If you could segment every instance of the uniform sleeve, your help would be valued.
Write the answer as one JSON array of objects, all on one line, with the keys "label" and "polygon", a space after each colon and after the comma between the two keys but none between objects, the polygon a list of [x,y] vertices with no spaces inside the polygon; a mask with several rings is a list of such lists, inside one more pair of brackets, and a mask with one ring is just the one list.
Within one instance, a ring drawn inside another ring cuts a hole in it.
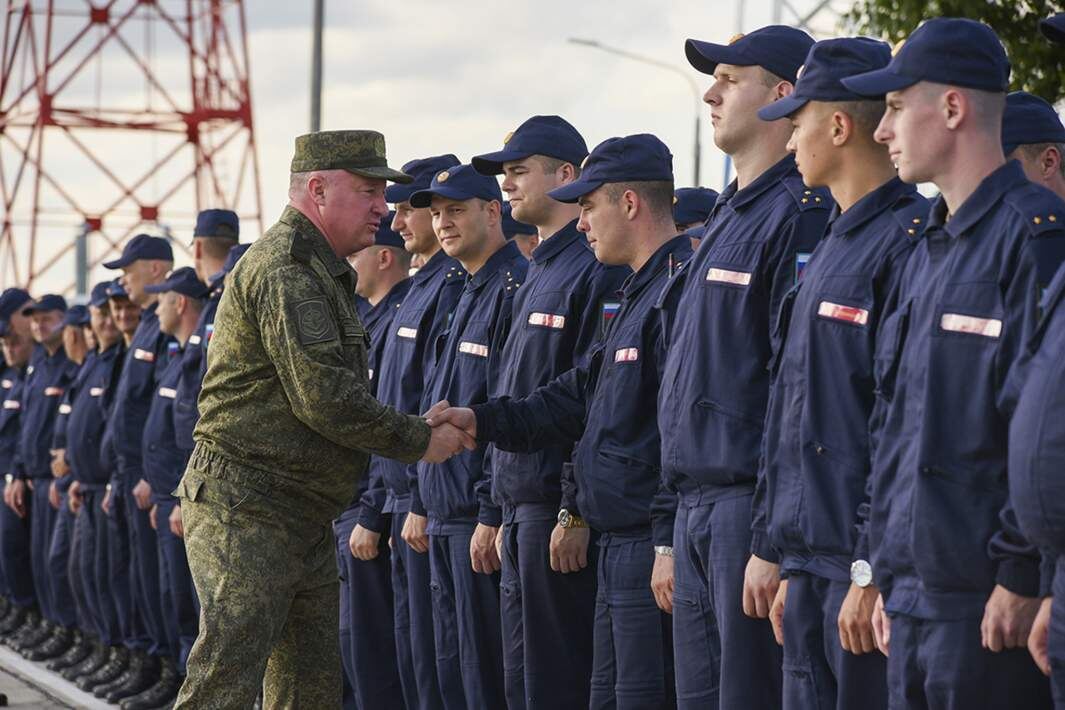
[{"label": "uniform sleeve", "polygon": [[585,368],[574,368],[534,391],[524,398],[515,400],[508,397],[500,397],[472,407],[476,417],[478,440],[495,443],[498,449],[516,452],[533,452],[553,444],[565,444],[579,439],[583,432],[586,412],[586,392],[589,382],[589,371]]},{"label": "uniform sleeve", "polygon": [[362,333],[348,334],[339,328],[324,290],[304,268],[294,266],[280,269],[260,284],[255,303],[246,305],[257,316],[264,349],[273,364],[295,416],[309,428],[338,445],[407,462],[415,461],[425,453],[430,437],[429,426],[420,417],[405,415],[381,404],[370,395],[365,379],[350,370],[344,356],[344,347],[366,348]]},{"label": "uniform sleeve", "polygon": [[373,456],[370,461],[367,477],[367,487],[360,498],[359,505],[358,524],[370,531],[382,534],[384,526],[384,515],[383,511],[388,493],[382,474],[379,457]]},{"label": "uniform sleeve", "polygon": [[[679,498],[678,494],[664,474],[660,472],[658,491],[652,501],[650,514],[653,545],[658,546],[672,546],[674,526]],[[662,382],[668,347],[668,328],[675,318],[679,305],[680,289],[668,289],[668,283],[655,307],[658,311],[657,332],[655,336],[655,353],[658,384]]]},{"label": "uniform sleeve", "polygon": [[[1011,379],[1011,369],[1022,366],[1024,346],[1032,336],[1038,323],[1040,301],[1042,290],[1052,279],[1064,256],[1065,234],[1056,230],[1030,239],[1023,248],[1016,271],[1004,295],[1004,321],[996,366],[1000,394],[998,404],[999,410],[1005,421],[1010,417],[1016,402],[1011,395],[1012,389],[1006,385]],[[1035,598],[1039,593],[1041,557],[1038,550],[1022,534],[1008,497],[999,517],[1001,528],[992,535],[987,548],[992,559],[998,563],[996,582],[1014,593]]]}]

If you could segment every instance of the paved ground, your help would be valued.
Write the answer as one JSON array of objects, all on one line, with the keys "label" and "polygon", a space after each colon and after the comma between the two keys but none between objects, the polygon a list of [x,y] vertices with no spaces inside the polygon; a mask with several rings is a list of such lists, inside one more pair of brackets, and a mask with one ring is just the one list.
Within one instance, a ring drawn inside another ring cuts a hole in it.
[{"label": "paved ground", "polygon": [[42,665],[29,662],[6,647],[0,647],[0,693],[7,696],[7,707],[17,710],[49,710],[74,708],[94,710],[115,709],[109,705],[81,691],[60,676],[49,671]]}]

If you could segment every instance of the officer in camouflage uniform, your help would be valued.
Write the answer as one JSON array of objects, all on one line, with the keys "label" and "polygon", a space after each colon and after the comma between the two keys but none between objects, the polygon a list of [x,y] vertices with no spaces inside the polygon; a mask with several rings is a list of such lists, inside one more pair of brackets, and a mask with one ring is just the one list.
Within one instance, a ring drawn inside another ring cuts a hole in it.
[{"label": "officer in camouflage uniform", "polygon": [[188,660],[188,675],[177,700],[177,708],[249,708],[263,686],[265,707],[331,708],[340,704],[340,664],[338,658],[338,576],[330,524],[350,501],[371,453],[404,461],[440,461],[474,443],[454,428],[438,436],[423,420],[381,405],[368,392],[367,336],[354,307],[355,274],[345,257],[369,245],[387,208],[384,197],[385,181],[407,182],[410,177],[386,166],[384,136],[374,131],[334,131],[297,137],[288,204],[279,221],[256,242],[234,269],[220,303],[202,393],[193,454],[175,494],[181,498],[189,564],[202,607],[199,635]]}]

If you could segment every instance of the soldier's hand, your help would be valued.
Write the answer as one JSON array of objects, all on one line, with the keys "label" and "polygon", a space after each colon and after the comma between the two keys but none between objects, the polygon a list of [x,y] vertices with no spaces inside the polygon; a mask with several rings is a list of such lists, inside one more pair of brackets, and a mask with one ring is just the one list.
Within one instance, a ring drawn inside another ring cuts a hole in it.
[{"label": "soldier's hand", "polygon": [[746,568],[743,589],[743,610],[746,615],[756,618],[767,618],[780,582],[779,571],[779,565],[764,560],[752,554]]},{"label": "soldier's hand", "polygon": [[780,583],[772,605],[770,611],[769,617],[777,644],[783,646],[784,644],[783,616],[785,611],[788,580],[783,578]]},{"label": "soldier's hand", "polygon": [[184,532],[181,505],[176,505],[173,509],[168,519],[169,526],[172,533],[179,538],[184,538]]},{"label": "soldier's hand", "polygon": [[57,510],[60,508],[62,501],[62,496],[55,482],[53,481],[49,483],[48,492],[48,497],[49,503],[53,508]]},{"label": "soldier's hand", "polygon": [[15,479],[7,486],[10,491],[10,498],[9,507],[21,518],[25,518],[27,513],[26,506],[26,484],[24,480],[20,479]]},{"label": "soldier's hand", "polygon": [[496,552],[500,559],[502,559],[503,553],[502,549],[503,545],[505,530],[505,525],[502,525],[498,528],[496,536],[495,541]]},{"label": "soldier's hand", "polygon": [[879,592],[876,586],[870,585],[863,588],[852,583],[840,609],[838,616],[838,625],[842,649],[858,655],[875,651],[877,646],[873,631],[873,612]]},{"label": "soldier's hand", "polygon": [[368,561],[376,558],[378,555],[380,539],[380,533],[369,530],[358,524],[353,529],[349,539],[349,547],[351,552],[354,557],[362,561]]},{"label": "soldier's hand", "polygon": [[440,424],[432,428],[430,441],[422,460],[428,463],[442,463],[464,449],[474,450],[477,444],[473,438],[451,424]]},{"label": "soldier's hand", "polygon": [[568,573],[577,572],[586,567],[588,557],[587,553],[590,537],[590,530],[586,527],[578,527],[564,528],[557,524],[552,531],[549,549],[551,569],[557,572]]},{"label": "soldier's hand", "polygon": [[431,426],[433,425],[431,420],[437,415],[441,414],[451,406],[447,400],[441,400],[435,404],[427,411],[422,416],[422,418],[426,419]]},{"label": "soldier's hand", "polygon": [[150,509],[149,518],[150,524],[153,530],[158,530],[157,516],[158,510],[158,505],[152,505]]},{"label": "soldier's hand", "polygon": [[1048,653],[1048,637],[1053,597],[1046,597],[1042,601],[1028,638],[1028,648],[1032,657],[1036,664],[1045,675],[1050,676],[1051,671]]},{"label": "soldier's hand", "polygon": [[491,574],[500,570],[501,564],[495,542],[499,528],[478,523],[472,536],[470,546],[471,563],[474,571],[478,573]]},{"label": "soldier's hand", "polygon": [[100,505],[101,509],[105,514],[110,515],[111,507],[111,491],[109,486],[105,493],[105,495]]},{"label": "soldier's hand", "polygon": [[885,656],[889,656],[889,650],[891,630],[890,631],[891,622],[890,618],[884,610],[884,604],[882,595],[878,594],[873,610],[872,621],[875,642],[877,647]]},{"label": "soldier's hand", "polygon": [[83,502],[83,497],[80,490],[80,482],[74,480],[68,490],[68,504],[72,513],[77,514],[81,509]]},{"label": "soldier's hand", "polygon": [[150,484],[142,478],[134,487],[132,491],[137,507],[142,510],[147,510],[152,506],[150,498],[152,491]]},{"label": "soldier's hand", "polygon": [[50,467],[53,477],[60,478],[68,474],[71,471],[65,459],[65,449],[54,449],[50,451],[52,458]]},{"label": "soldier's hand", "polygon": [[405,520],[401,534],[402,539],[416,552],[425,554],[428,550],[427,517],[413,513],[408,513]]},{"label": "soldier's hand", "polygon": [[985,607],[985,612],[981,625],[982,646],[994,652],[1009,648],[1025,647],[1034,621],[1040,607],[1040,599],[1033,597],[1027,597],[1011,592],[1001,585],[996,585]]},{"label": "soldier's hand", "polygon": [[438,410],[441,405],[447,405],[446,400],[434,406],[426,415],[426,419],[430,426],[436,427],[446,424],[450,424],[464,431],[471,439],[476,440],[477,431],[475,414],[472,409],[460,407],[448,407]]},{"label": "soldier's hand", "polygon": [[661,610],[672,615],[673,607],[674,581],[674,557],[667,555],[655,554],[651,580],[651,587],[656,603]]}]

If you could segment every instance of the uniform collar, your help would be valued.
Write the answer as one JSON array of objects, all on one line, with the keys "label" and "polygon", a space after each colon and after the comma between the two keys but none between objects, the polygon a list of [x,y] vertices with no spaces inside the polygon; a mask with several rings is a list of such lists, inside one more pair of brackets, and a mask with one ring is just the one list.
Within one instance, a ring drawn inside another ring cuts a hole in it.
[{"label": "uniform collar", "polygon": [[627,277],[620,291],[620,295],[627,299],[631,298],[641,291],[656,278],[659,273],[669,268],[670,256],[673,256],[673,268],[675,269],[690,258],[692,252],[690,238],[682,233],[662,244],[641,268]]},{"label": "uniform collar", "polygon": [[482,286],[499,270],[508,262],[521,255],[520,251],[513,241],[507,241],[504,245],[495,252],[491,256],[480,270],[469,279],[467,286],[472,289],[478,289]]},{"label": "uniform collar", "polygon": [[748,186],[740,190],[736,179],[720,194],[714,208],[715,212],[723,204],[728,204],[732,209],[736,210],[744,208],[772,187],[778,184],[786,177],[796,171],[794,156],[790,154],[766,170]]},{"label": "uniform collar", "polygon": [[299,210],[289,205],[285,209],[279,221],[287,225],[306,237],[330,274],[334,277],[350,276],[353,284],[355,276],[354,271],[346,259],[339,258],[317,227]]},{"label": "uniform collar", "polygon": [[414,282],[420,284],[428,279],[437,272],[443,268],[450,258],[441,248],[423,265],[416,271],[413,277]]},{"label": "uniform collar", "polygon": [[946,202],[942,195],[937,198],[929,212],[928,230],[942,230],[952,237],[960,237],[968,231],[999,203],[1003,195],[1012,189],[1026,183],[1027,179],[1019,162],[1012,159],[984,178],[976,189],[965,201],[954,215],[947,222],[948,214]]},{"label": "uniform collar", "polygon": [[532,252],[532,261],[537,264],[541,264],[547,261],[564,250],[579,237],[584,237],[576,228],[578,220],[574,219],[547,239],[541,242]]},{"label": "uniform collar", "polygon": [[383,299],[369,309],[364,319],[366,323],[374,321],[391,310],[395,309],[405,296],[411,287],[411,278],[405,278],[394,285]]},{"label": "uniform collar", "polygon": [[861,198],[845,212],[840,212],[838,204],[834,207],[829,222],[829,233],[838,236],[847,236],[866,224],[876,216],[886,210],[891,209],[901,196],[917,192],[915,186],[902,182],[898,177],[894,177]]}]

